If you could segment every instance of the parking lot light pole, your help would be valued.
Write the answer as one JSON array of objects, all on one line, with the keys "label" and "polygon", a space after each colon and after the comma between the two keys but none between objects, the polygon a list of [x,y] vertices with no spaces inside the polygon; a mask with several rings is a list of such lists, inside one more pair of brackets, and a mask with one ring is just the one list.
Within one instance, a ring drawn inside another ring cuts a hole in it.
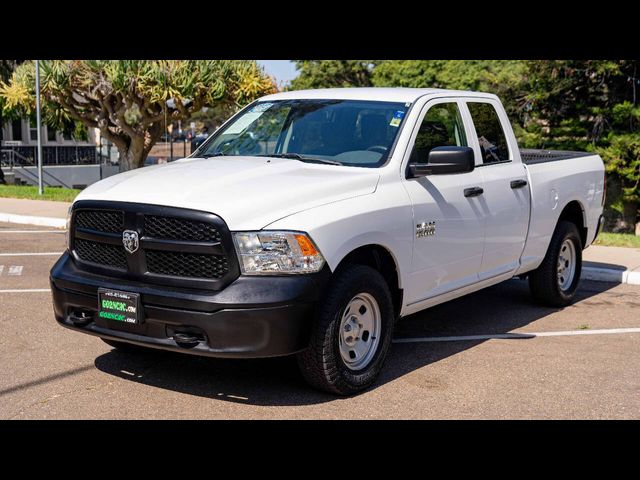
[{"label": "parking lot light pole", "polygon": [[42,153],[41,124],[41,115],[40,92],[39,60],[35,60],[36,78],[35,76],[36,85],[36,105],[37,127],[37,150],[38,172],[38,189],[39,195],[43,195],[43,176]]}]

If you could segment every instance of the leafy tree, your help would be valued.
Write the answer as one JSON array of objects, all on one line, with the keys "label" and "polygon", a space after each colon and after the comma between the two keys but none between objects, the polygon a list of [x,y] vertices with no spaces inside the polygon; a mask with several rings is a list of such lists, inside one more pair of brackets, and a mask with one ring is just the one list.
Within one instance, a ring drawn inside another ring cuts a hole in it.
[{"label": "leafy tree", "polygon": [[586,150],[599,152],[605,162],[610,187],[607,202],[607,228],[616,231],[633,231],[638,218],[638,207],[640,203],[640,107],[637,102],[637,90],[640,85],[640,61],[583,60],[579,61],[533,61],[528,63],[527,73],[528,91],[526,102],[531,119],[522,126],[521,140],[528,147]]},{"label": "leafy tree", "polygon": [[199,130],[205,127],[207,128],[209,132],[213,132],[217,128],[235,113],[237,107],[233,105],[221,103],[210,108],[204,108],[198,112],[195,112],[189,119],[190,123],[192,121],[196,123],[197,127],[196,129]]},{"label": "leafy tree", "polygon": [[291,81],[291,90],[339,87],[368,87],[372,86],[371,76],[374,62],[358,60],[295,60],[296,69],[300,72],[296,78]]},{"label": "leafy tree", "polygon": [[[71,120],[80,121],[86,128],[98,128],[102,136],[112,142],[120,152],[120,170],[127,170],[142,166],[150,150],[162,135],[166,122],[185,120],[204,106],[228,105],[238,107],[248,103],[257,97],[275,91],[275,84],[254,61],[211,60],[203,61],[142,61],[134,60],[112,61],[98,60],[76,61],[41,61],[41,88],[45,121],[50,125],[60,126]],[[34,81],[35,71],[33,62],[26,62],[15,69],[9,82],[0,82],[0,97],[4,99],[3,112],[10,115],[29,115],[35,107]]]},{"label": "leafy tree", "polygon": [[442,88],[452,89],[485,91],[497,94],[504,100],[505,106],[512,119],[520,118],[523,99],[524,74],[526,70],[526,63],[522,61],[503,60],[388,60],[376,63],[372,73],[372,82],[374,86],[385,87]]},{"label": "leafy tree", "polygon": [[524,83],[523,75],[526,69],[525,62],[509,60],[488,61],[484,60],[387,60],[380,61],[360,60],[297,60],[296,66],[300,73],[291,83],[291,89],[342,87],[368,87],[372,86],[384,87],[445,88],[490,91],[508,99],[507,109],[511,115],[520,114],[519,104],[523,102],[522,87]]},{"label": "leafy tree", "polygon": [[[10,78],[11,74],[15,68],[22,60],[0,60],[0,82],[6,81]],[[3,140],[3,129],[4,121],[2,113],[3,101],[2,97],[0,97],[0,145]],[[0,184],[6,184],[4,174],[0,165]]]}]

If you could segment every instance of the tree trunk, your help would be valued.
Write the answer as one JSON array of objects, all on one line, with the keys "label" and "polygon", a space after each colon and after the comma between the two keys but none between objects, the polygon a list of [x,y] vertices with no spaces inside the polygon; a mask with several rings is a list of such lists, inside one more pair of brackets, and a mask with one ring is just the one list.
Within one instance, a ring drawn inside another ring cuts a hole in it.
[{"label": "tree trunk", "polygon": [[120,159],[119,157],[120,172],[123,172],[144,166],[144,162],[146,159],[147,154],[144,148],[144,139],[131,139],[128,145],[127,145],[122,148],[118,148]]},{"label": "tree trunk", "polygon": [[637,234],[637,229],[636,224],[638,217],[638,206],[636,202],[623,202],[623,209],[622,214],[616,226],[615,231],[622,233],[628,233]]}]

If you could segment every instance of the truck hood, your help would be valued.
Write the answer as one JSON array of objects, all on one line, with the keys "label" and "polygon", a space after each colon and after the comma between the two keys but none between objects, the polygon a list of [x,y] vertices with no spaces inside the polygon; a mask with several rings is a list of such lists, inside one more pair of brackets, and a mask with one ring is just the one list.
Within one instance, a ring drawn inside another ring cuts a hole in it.
[{"label": "truck hood", "polygon": [[376,170],[364,168],[305,163],[292,159],[233,156],[235,157],[195,158],[182,159],[168,164],[145,167],[113,176],[91,185],[78,196],[75,200],[100,200],[130,202],[179,207],[205,211],[219,215],[227,224],[231,230],[244,230],[259,229],[279,219],[318,206],[375,192],[380,175]]}]

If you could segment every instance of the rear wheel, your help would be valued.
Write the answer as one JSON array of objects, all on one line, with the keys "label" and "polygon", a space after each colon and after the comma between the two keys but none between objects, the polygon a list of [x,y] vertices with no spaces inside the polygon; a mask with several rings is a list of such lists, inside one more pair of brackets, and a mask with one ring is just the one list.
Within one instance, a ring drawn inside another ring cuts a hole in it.
[{"label": "rear wheel", "polygon": [[536,300],[545,305],[555,307],[562,307],[570,304],[574,299],[580,279],[582,263],[582,241],[578,230],[575,224],[565,221],[560,221],[553,235],[546,255],[541,265],[529,275],[529,282],[531,293]]},{"label": "rear wheel", "polygon": [[314,387],[334,394],[349,395],[364,390],[374,382],[383,365],[391,340],[395,321],[391,296],[386,282],[380,273],[368,266],[352,265],[346,267],[339,273],[330,286],[321,305],[317,311],[309,348],[297,355],[298,363],[302,374],[308,383]]}]

